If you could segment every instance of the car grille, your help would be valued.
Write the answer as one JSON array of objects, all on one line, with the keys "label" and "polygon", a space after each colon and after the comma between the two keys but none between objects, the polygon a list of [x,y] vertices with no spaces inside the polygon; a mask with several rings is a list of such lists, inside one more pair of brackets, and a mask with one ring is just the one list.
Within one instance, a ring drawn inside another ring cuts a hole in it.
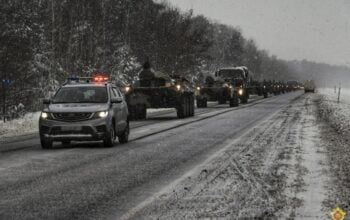
[{"label": "car grille", "polygon": [[91,119],[93,113],[52,113],[52,115],[55,120],[71,122],[80,121]]}]

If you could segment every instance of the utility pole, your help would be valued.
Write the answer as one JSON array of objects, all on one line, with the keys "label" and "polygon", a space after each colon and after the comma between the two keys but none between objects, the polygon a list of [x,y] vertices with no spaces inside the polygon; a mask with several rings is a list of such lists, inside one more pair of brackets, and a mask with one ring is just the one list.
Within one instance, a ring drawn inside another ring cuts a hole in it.
[{"label": "utility pole", "polygon": [[6,115],[5,117],[6,113],[6,90],[5,83],[5,79],[3,79],[2,82],[3,98],[2,96],[3,101],[2,99],[3,105],[3,121],[5,124],[6,120]]},{"label": "utility pole", "polygon": [[11,84],[12,80],[11,80],[7,78],[6,79],[6,74],[5,73],[5,78],[3,79],[2,80],[2,85],[3,95],[2,97],[3,101],[2,99],[3,103],[3,121],[5,124],[6,120],[6,86]]},{"label": "utility pole", "polygon": [[340,101],[341,85],[342,84],[339,84],[338,95],[337,103],[341,102]]}]

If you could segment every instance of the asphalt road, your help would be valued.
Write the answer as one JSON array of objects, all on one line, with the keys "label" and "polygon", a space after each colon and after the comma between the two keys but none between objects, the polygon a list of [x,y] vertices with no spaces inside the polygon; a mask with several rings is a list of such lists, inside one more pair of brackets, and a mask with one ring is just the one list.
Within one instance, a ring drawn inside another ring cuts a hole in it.
[{"label": "asphalt road", "polygon": [[178,120],[173,113],[158,116],[144,122],[133,122],[132,127],[131,142],[124,145],[117,144],[114,148],[103,148],[97,143],[74,144],[67,147],[58,146],[52,150],[42,150],[39,145],[39,140],[35,138],[9,143],[8,146],[15,146],[14,150],[3,151],[0,155],[0,219],[117,219],[142,202],[152,197],[163,187],[169,186],[184,173],[190,170],[214,153],[220,150],[226,143],[239,137],[247,131],[278,111],[303,93],[295,92],[264,99],[258,99],[249,104],[242,105],[238,108],[227,108],[227,105],[221,105],[203,110],[197,110],[195,117]]}]

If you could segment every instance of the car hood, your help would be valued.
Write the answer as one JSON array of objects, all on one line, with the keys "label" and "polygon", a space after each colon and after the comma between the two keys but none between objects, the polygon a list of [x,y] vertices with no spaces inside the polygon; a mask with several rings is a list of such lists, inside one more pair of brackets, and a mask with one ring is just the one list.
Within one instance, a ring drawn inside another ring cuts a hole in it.
[{"label": "car hood", "polygon": [[69,104],[50,104],[46,109],[45,107],[44,111],[53,112],[91,112],[106,111],[108,108],[108,104],[102,103],[104,104],[88,103],[71,103]]}]

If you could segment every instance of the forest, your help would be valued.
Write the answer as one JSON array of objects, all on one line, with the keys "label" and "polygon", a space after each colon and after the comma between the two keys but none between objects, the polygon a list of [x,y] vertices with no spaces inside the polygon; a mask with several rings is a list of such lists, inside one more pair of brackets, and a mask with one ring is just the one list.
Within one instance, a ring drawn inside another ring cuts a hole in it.
[{"label": "forest", "polygon": [[[42,99],[52,94],[65,79],[69,75],[87,76],[96,71],[108,73],[114,81],[127,82],[132,81],[145,61],[150,61],[154,69],[171,75],[176,74],[186,77],[194,82],[203,80],[205,76],[212,74],[220,67],[245,65],[250,69],[257,80],[298,80],[302,81],[311,77],[323,76],[321,82],[327,84],[327,73],[341,74],[350,73],[349,68],[305,61],[286,61],[269,54],[266,50],[258,48],[254,40],[245,38],[239,28],[229,26],[212,21],[202,15],[196,15],[191,11],[183,12],[166,2],[158,3],[151,0],[94,0],[1,0],[0,11],[1,20],[0,49],[0,77],[2,81],[2,98],[6,89],[6,104],[8,112],[25,111],[36,111],[40,109]],[[0,102],[2,106],[5,100],[1,98]]]}]

